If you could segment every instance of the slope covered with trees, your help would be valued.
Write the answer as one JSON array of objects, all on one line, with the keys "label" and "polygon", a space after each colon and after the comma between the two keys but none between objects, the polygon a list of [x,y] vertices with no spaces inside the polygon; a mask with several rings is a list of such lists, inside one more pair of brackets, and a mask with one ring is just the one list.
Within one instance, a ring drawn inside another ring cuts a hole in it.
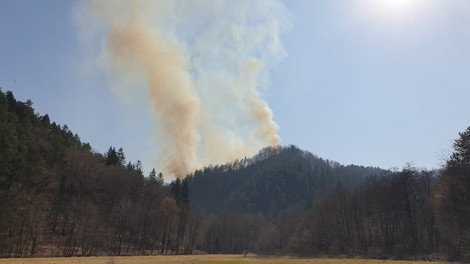
[{"label": "slope covered with trees", "polygon": [[110,147],[106,153],[97,153],[66,127],[52,122],[47,115],[41,116],[35,113],[31,101],[23,102],[17,101],[11,92],[0,91],[0,257],[176,254],[191,253],[195,250],[211,253],[235,253],[252,252],[269,254],[328,255],[407,258],[441,256],[455,260],[470,261],[470,127],[460,134],[454,145],[453,153],[440,171],[426,171],[407,166],[400,171],[387,171],[377,168],[350,165],[346,166],[320,158],[294,146],[262,149],[256,156],[224,165],[210,166],[196,171],[185,179],[165,184],[162,175],[154,170],[144,177],[141,162],[127,162],[123,148]]},{"label": "slope covered with trees", "polygon": [[420,170],[407,164],[402,170],[388,171],[351,165],[347,166],[319,158],[294,146],[264,149],[257,156],[229,164],[206,168],[197,171],[188,178],[192,202],[208,214],[204,219],[204,227],[199,249],[212,253],[237,253],[248,251],[270,254],[335,255],[405,258],[419,258],[443,257],[453,260],[470,260],[470,237],[469,225],[470,213],[470,127],[455,141],[453,153],[441,171]]},{"label": "slope covered with trees", "polygon": [[470,262],[470,126],[463,132],[459,133],[459,138],[455,140],[453,147],[454,151],[446,163],[441,176],[438,180],[435,186],[433,200],[436,210],[442,243],[442,251],[447,255],[457,259],[465,259]]},{"label": "slope covered with trees", "polygon": [[140,163],[126,162],[124,150],[111,147],[104,155],[91,151],[90,144],[85,144],[65,126],[61,126],[51,121],[47,115],[41,116],[34,113],[31,101],[23,102],[17,101],[11,92],[0,91],[0,256],[7,257],[34,256],[42,255],[49,256],[147,254],[189,251],[193,239],[186,229],[186,225],[192,225],[187,196],[183,190],[188,187],[186,183],[174,184],[168,188],[164,186],[162,175],[152,171],[148,177],[144,177]]},{"label": "slope covered with trees", "polygon": [[451,260],[459,260],[470,261],[470,126],[454,141],[453,152],[440,172],[423,171],[408,166],[385,177],[371,177],[359,188],[353,191],[338,188],[321,199],[302,218],[293,250],[299,254],[313,255],[320,254],[339,254],[352,255],[410,257],[417,256],[429,256],[437,253]]},{"label": "slope covered with trees", "polygon": [[340,185],[347,189],[354,189],[366,178],[371,175],[385,175],[387,171],[377,168],[350,165],[344,166],[336,162],[322,159],[306,151],[301,150],[293,145],[286,147],[269,147],[262,150],[252,158],[234,162],[230,164],[207,167],[194,173],[187,178],[191,191],[191,200],[206,212],[214,212],[230,210],[244,212],[260,212],[269,217],[275,215],[280,211],[294,205],[310,206],[315,199],[336,186]]}]

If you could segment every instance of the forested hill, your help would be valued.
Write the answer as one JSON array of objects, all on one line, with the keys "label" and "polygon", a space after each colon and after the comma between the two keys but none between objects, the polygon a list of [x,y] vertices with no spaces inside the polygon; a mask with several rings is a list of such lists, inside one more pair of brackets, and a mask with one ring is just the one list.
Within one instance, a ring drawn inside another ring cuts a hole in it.
[{"label": "forested hill", "polygon": [[48,115],[41,116],[34,112],[32,101],[18,102],[11,92],[3,92],[0,88],[0,257],[182,254],[191,254],[194,250],[211,253],[234,253],[251,252],[269,254],[324,255],[408,258],[421,256],[432,257],[439,254],[452,260],[470,261],[470,127],[460,133],[453,146],[453,152],[440,171],[421,170],[408,166],[399,171],[390,172],[377,168],[350,165],[346,166],[321,158],[293,146],[263,149],[255,156],[224,165],[212,166],[197,171],[183,180],[178,179],[168,185],[163,184],[163,176],[153,171],[148,175],[143,174],[141,163],[127,161],[123,150],[112,147],[105,153],[96,153],[66,126],[51,121]]},{"label": "forested hill", "polygon": [[303,151],[295,146],[288,146],[275,148],[269,147],[262,150],[254,157],[249,159],[238,160],[230,164],[207,167],[197,171],[188,178],[189,187],[191,191],[190,196],[192,203],[207,212],[232,211],[262,212],[266,216],[271,216],[292,205],[309,207],[315,199],[337,186],[341,186],[347,189],[355,189],[366,177],[374,175],[384,175],[388,171],[378,168],[351,165],[345,166],[338,163],[320,158],[307,151]]},{"label": "forested hill", "polygon": [[[41,116],[34,112],[31,101],[23,102],[16,100],[12,92],[4,92],[0,90],[0,257],[100,255],[149,254],[157,251],[163,254],[169,252],[190,251],[193,245],[188,242],[192,237],[181,230],[191,220],[181,219],[181,215],[190,215],[184,195],[180,195],[186,184],[172,186],[171,191],[164,186],[162,175],[152,171],[148,177],[144,177],[141,163],[126,161],[124,150],[112,147],[104,154],[93,152],[90,145],[82,143],[78,136],[70,131],[66,125],[59,125],[49,119],[48,115]],[[163,216],[172,215],[171,221]]]}]

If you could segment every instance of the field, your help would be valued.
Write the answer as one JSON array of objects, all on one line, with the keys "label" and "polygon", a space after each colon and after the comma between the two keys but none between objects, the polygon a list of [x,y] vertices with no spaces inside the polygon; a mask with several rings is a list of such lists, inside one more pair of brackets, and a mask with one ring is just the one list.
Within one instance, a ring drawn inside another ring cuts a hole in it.
[{"label": "field", "polygon": [[152,264],[159,263],[182,264],[227,264],[250,263],[266,264],[271,263],[283,264],[294,263],[303,263],[350,264],[368,263],[369,264],[390,264],[397,263],[395,264],[432,263],[436,264],[440,262],[403,261],[379,260],[351,259],[337,259],[315,258],[301,258],[279,257],[272,257],[250,256],[243,257],[242,255],[191,255],[189,256],[145,256],[123,257],[85,257],[63,258],[36,258],[0,259],[0,264],[87,264]]}]

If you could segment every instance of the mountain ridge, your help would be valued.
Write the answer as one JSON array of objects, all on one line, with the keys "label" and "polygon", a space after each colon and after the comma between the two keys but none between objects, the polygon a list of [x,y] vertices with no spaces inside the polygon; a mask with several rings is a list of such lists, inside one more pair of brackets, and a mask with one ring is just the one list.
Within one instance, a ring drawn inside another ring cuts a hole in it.
[{"label": "mountain ridge", "polygon": [[193,204],[199,206],[204,212],[216,212],[226,210],[254,212],[261,212],[267,216],[272,216],[281,210],[294,205],[308,206],[318,197],[339,185],[349,189],[353,189],[369,176],[386,174],[390,171],[375,167],[367,167],[355,165],[342,165],[337,162],[323,159],[294,145],[282,147],[268,147],[259,151],[253,158],[240,160],[223,165],[209,166],[196,171],[187,177],[190,190],[190,197]]}]

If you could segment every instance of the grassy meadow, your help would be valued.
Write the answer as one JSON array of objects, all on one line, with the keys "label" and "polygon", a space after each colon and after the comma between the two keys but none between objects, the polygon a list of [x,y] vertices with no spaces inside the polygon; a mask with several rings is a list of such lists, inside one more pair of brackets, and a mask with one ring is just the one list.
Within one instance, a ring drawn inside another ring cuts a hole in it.
[{"label": "grassy meadow", "polygon": [[181,264],[227,264],[250,263],[273,263],[277,264],[300,263],[315,263],[338,264],[342,263],[347,264],[353,264],[366,263],[371,264],[394,263],[399,264],[428,263],[432,263],[436,264],[441,262],[407,261],[378,260],[362,259],[339,259],[317,258],[302,258],[280,257],[248,256],[244,257],[241,255],[190,255],[186,256],[143,256],[121,257],[83,257],[61,258],[36,258],[0,259],[0,264],[87,264],[153,264],[158,263]]}]

